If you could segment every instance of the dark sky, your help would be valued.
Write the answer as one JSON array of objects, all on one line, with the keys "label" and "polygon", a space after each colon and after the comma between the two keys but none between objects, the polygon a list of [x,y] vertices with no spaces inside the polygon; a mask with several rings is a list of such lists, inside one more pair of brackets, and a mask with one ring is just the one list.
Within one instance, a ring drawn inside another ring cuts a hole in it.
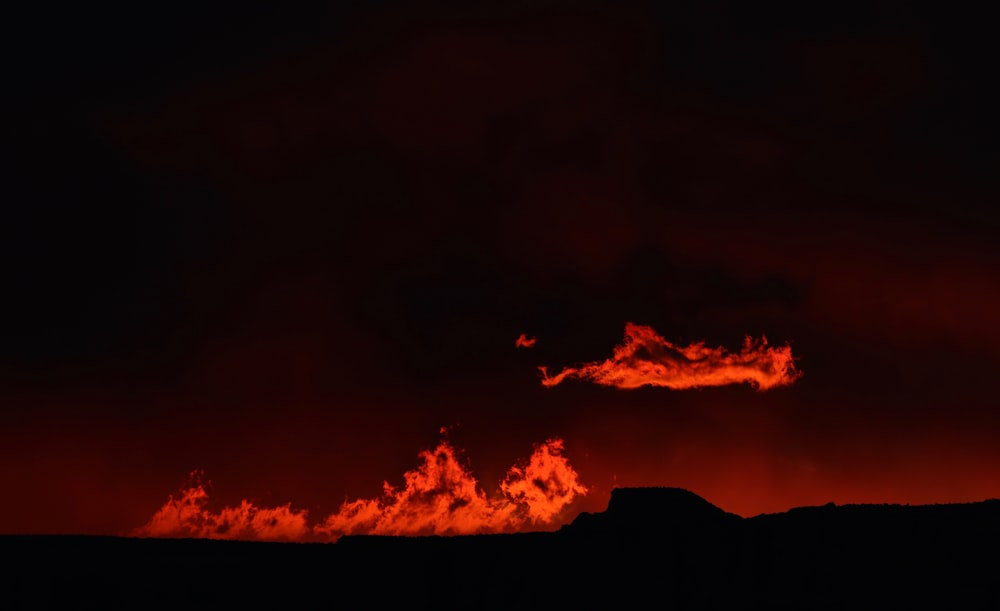
[{"label": "dark sky", "polygon": [[[1000,496],[1000,412],[994,389],[1000,356],[1000,279],[996,38],[987,15],[904,2],[746,4],[733,2],[510,2],[300,3],[281,9],[253,3],[107,3],[102,7],[23,7],[8,17],[4,68],[0,341],[1,532],[121,533],[145,521],[194,469],[205,469],[218,502],[288,503],[320,515],[399,480],[446,425],[487,491],[537,442],[559,436],[590,494],[573,511],[603,509],[613,485],[681,485],[743,516],[818,503],[971,501]],[[651,326],[669,340],[739,348],[745,334],[791,345],[804,376],[791,386],[762,392],[743,385],[687,391],[652,388],[624,391],[574,381],[543,389],[537,369],[607,358],[629,321]],[[532,350],[513,347],[521,332],[539,338]]]}]

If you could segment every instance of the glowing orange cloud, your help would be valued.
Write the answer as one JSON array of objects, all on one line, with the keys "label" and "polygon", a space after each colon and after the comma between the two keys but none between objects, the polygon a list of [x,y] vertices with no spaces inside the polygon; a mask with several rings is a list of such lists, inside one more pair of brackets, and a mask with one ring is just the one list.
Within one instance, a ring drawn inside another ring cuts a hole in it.
[{"label": "glowing orange cloud", "polygon": [[290,504],[274,508],[261,508],[244,499],[239,507],[227,507],[216,513],[207,510],[208,494],[201,480],[201,473],[196,471],[191,474],[191,486],[183,490],[178,498],[171,497],[154,515],[147,524],[134,530],[133,536],[148,537],[203,538],[253,540],[299,540],[310,532],[306,522],[306,511],[291,511]]},{"label": "glowing orange cloud", "polygon": [[362,500],[345,503],[337,513],[330,516],[314,530],[332,537],[360,533],[392,535],[451,535],[511,531],[530,525],[545,524],[555,519],[561,511],[578,496],[587,494],[587,488],[580,484],[577,474],[562,455],[563,443],[561,439],[552,439],[537,446],[526,466],[511,468],[500,486],[501,495],[491,498],[479,489],[476,479],[459,462],[455,449],[446,442],[441,442],[435,450],[421,452],[422,465],[405,474],[405,487],[398,490],[386,482],[382,499]]},{"label": "glowing orange cloud", "polygon": [[643,386],[657,386],[675,389],[685,389],[741,383],[749,383],[760,391],[790,384],[802,375],[795,368],[790,346],[771,347],[763,336],[759,341],[746,336],[742,350],[738,353],[729,353],[722,347],[711,348],[700,342],[683,347],[664,340],[650,327],[629,323],[625,327],[624,342],[615,348],[611,359],[565,368],[557,374],[550,376],[546,367],[540,367],[543,386],[550,387],[557,385],[567,378],[574,378],[623,389],[634,389]]},{"label": "glowing orange cloud", "polygon": [[192,473],[192,484],[176,498],[172,496],[146,524],[130,533],[142,537],[184,537],[251,540],[332,540],[351,534],[408,535],[451,535],[508,532],[552,523],[571,502],[588,491],[563,455],[563,440],[552,439],[536,446],[527,464],[511,467],[494,497],[488,497],[471,473],[460,463],[457,450],[445,440],[434,449],[421,452],[422,465],[404,474],[405,484],[400,490],[386,482],[380,499],[361,499],[344,503],[339,510],[311,528],[307,524],[307,512],[291,510],[290,504],[274,508],[260,508],[244,499],[239,507],[225,507],[217,513],[207,510],[208,496],[198,472]]},{"label": "glowing orange cloud", "polygon": [[515,347],[533,348],[537,341],[537,338],[529,338],[522,332],[519,337],[515,341]]},{"label": "glowing orange cloud", "polygon": [[501,486],[502,493],[509,499],[520,506],[529,521],[533,523],[548,523],[555,519],[564,507],[578,495],[585,495],[588,489],[579,483],[577,474],[562,455],[563,443],[562,439],[553,439],[536,447],[530,460],[525,467],[512,467]]}]

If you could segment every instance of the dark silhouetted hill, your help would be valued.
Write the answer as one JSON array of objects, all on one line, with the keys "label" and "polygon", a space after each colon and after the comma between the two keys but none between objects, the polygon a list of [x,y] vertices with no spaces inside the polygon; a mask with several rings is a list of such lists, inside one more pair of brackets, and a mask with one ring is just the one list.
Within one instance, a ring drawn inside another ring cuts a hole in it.
[{"label": "dark silhouetted hill", "polygon": [[407,609],[896,609],[903,608],[1000,609],[1000,501],[925,506],[863,505],[808,507],[745,519],[726,512],[693,493],[679,488],[615,489],[605,512],[583,514],[557,532],[453,537],[345,537],[335,544],[170,540],[75,536],[0,536],[5,563],[0,609],[326,609],[403,606]]}]

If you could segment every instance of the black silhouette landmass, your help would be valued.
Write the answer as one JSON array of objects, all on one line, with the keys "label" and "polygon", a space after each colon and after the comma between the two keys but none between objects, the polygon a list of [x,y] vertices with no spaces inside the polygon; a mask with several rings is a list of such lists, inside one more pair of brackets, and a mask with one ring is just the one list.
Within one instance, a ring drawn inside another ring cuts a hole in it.
[{"label": "black silhouette landmass", "polygon": [[1000,609],[1000,500],[940,505],[827,505],[747,518],[728,513],[689,491],[676,488],[614,489],[606,512],[583,514],[557,532],[449,537],[349,536],[334,543],[270,543],[188,539],[148,539],[90,536],[2,536],[0,542],[4,560],[0,609],[339,609],[343,608],[466,609],[897,609],[909,608]]}]

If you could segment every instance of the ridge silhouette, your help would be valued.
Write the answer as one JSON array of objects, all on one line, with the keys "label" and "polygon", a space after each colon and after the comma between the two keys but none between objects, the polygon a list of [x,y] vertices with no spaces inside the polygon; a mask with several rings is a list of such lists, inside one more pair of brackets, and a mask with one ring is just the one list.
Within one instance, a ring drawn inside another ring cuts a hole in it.
[{"label": "ridge silhouette", "polygon": [[933,607],[972,609],[1000,609],[1000,500],[944,505],[833,505],[793,508],[786,512],[745,518],[727,512],[696,494],[682,488],[623,488],[614,490],[605,512],[583,513],[556,532],[440,537],[347,536],[334,543],[272,543],[191,539],[151,539],[87,536],[1,536],[0,543],[8,561],[0,580],[4,609],[111,609],[340,608],[348,604],[403,605],[411,609],[592,609],[660,607],[670,609],[819,609]]}]

